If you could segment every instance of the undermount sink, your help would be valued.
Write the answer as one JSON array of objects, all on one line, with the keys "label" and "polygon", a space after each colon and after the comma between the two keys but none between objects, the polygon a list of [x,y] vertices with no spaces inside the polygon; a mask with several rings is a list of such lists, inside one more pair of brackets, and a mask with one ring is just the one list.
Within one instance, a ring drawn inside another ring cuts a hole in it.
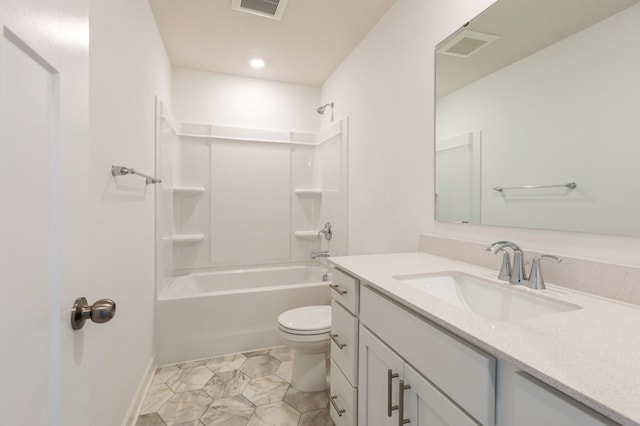
[{"label": "undermount sink", "polygon": [[458,272],[441,272],[443,273],[393,276],[394,278],[410,286],[442,300],[461,309],[495,321],[515,321],[527,318],[544,316],[555,313],[564,312],[580,309],[579,306],[569,304],[526,293],[523,289],[515,289],[508,284],[500,284],[470,275]]}]

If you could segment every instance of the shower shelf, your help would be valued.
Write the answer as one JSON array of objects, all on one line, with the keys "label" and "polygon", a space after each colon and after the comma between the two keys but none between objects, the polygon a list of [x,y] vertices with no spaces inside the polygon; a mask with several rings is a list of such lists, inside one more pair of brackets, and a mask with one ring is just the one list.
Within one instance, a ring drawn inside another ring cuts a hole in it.
[{"label": "shower shelf", "polygon": [[192,196],[201,194],[205,192],[205,188],[201,186],[176,186],[178,187],[173,187],[172,190],[175,195],[186,196]]},{"label": "shower shelf", "polygon": [[323,191],[322,189],[312,188],[300,188],[294,190],[295,194],[299,196],[306,197],[304,196],[314,197],[318,197],[322,196]]},{"label": "shower shelf", "polygon": [[172,235],[164,237],[164,239],[172,241],[174,246],[186,246],[194,244],[201,242],[205,238],[204,234],[175,234],[177,235]]},{"label": "shower shelf", "polygon": [[308,231],[295,231],[294,234],[297,239],[308,240],[312,240],[314,241],[318,239],[318,231],[312,230]]}]

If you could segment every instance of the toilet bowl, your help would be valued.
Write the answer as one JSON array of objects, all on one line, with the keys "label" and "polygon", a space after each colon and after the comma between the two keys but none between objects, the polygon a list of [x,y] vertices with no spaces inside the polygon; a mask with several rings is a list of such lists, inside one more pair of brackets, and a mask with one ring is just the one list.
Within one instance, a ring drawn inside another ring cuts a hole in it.
[{"label": "toilet bowl", "polygon": [[325,305],[311,306],[293,309],[282,313],[278,318],[278,324],[280,337],[283,342],[295,349],[291,385],[299,391],[310,392],[328,390],[326,363],[327,355],[330,349],[331,313],[331,306]]}]

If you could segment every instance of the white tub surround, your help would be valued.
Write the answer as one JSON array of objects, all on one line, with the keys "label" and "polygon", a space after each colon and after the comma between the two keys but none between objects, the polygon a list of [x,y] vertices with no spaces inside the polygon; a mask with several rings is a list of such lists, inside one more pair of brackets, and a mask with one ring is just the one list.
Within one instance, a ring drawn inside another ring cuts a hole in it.
[{"label": "white tub surround", "polygon": [[[315,133],[308,133],[208,124],[174,123],[167,108],[163,106],[159,108],[157,149],[162,154],[158,160],[164,203],[158,203],[158,222],[162,224],[157,240],[163,270],[178,274],[213,268],[237,267],[242,268],[246,265],[267,265],[307,261],[313,251],[328,250],[335,255],[347,254],[347,191],[348,119],[342,119]],[[337,231],[331,241],[319,238],[317,233],[329,221]],[[171,274],[165,273],[158,281],[158,287],[163,288]]]},{"label": "white tub surround", "polygon": [[221,270],[197,273],[172,278],[159,295],[156,307],[156,343],[158,364],[166,364],[252,350],[280,345],[277,328],[277,316],[286,310],[309,305],[328,304],[330,299],[328,283],[322,280],[326,270],[319,266],[287,265],[283,266]]},{"label": "white tub surround", "polygon": [[640,371],[637,367],[640,350],[640,337],[634,324],[640,324],[640,310],[635,306],[574,291],[547,283],[548,290],[532,290],[519,286],[516,290],[530,293],[582,307],[576,310],[510,322],[492,321],[464,311],[397,280],[394,276],[402,275],[458,271],[494,281],[505,286],[510,284],[497,280],[497,271],[423,253],[396,254],[341,257],[329,259],[332,263],[362,280],[361,284],[375,289],[416,314],[437,325],[493,356],[523,371],[613,420],[626,425],[640,425],[640,406],[637,399],[640,394]]}]

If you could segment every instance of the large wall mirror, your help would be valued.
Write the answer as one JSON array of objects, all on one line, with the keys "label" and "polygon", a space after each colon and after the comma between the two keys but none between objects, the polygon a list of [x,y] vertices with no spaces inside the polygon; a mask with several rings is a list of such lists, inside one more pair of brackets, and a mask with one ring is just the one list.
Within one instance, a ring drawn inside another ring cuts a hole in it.
[{"label": "large wall mirror", "polygon": [[436,221],[456,222],[635,236],[640,236],[640,5],[638,0],[499,0],[436,47]]}]

